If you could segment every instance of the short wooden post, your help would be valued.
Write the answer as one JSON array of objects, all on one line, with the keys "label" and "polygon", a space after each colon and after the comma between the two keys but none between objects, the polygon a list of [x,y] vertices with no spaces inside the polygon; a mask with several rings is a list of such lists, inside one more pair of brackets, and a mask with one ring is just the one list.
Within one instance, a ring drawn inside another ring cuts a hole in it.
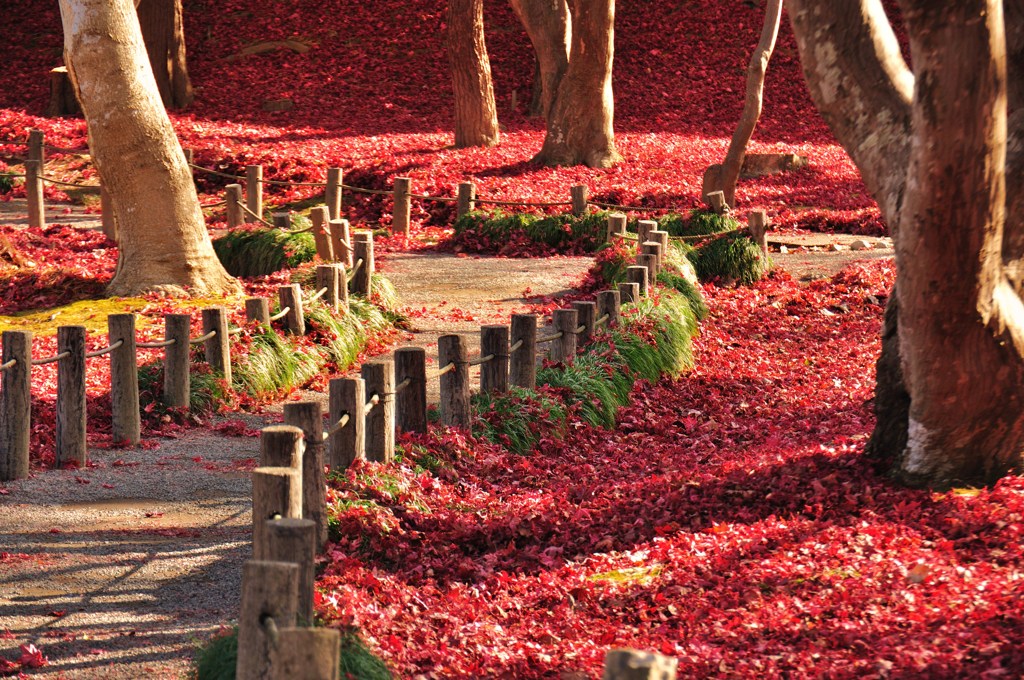
[{"label": "short wooden post", "polygon": [[[396,410],[397,428],[404,432],[427,433],[426,362],[426,353],[423,347],[403,347],[395,350]],[[400,387],[407,379],[408,383],[404,388]]]},{"label": "short wooden post", "polygon": [[394,208],[393,215],[392,234],[406,236],[408,236],[411,222],[411,179],[407,177],[396,177],[394,180]]},{"label": "short wooden post", "polygon": [[273,636],[281,630],[295,627],[297,611],[299,567],[292,563],[250,560],[243,565],[241,611],[238,622],[237,662],[235,677],[239,680],[263,680],[268,676],[273,648],[280,644],[280,640],[274,640]]},{"label": "short wooden post", "polygon": [[394,458],[395,428],[394,380],[395,376],[394,362],[390,360],[379,360],[364,363],[361,367],[361,376],[364,380],[367,402],[377,397],[378,401],[366,415],[365,430],[365,447],[367,460],[386,463],[392,462]]},{"label": "short wooden post", "polygon": [[346,267],[350,268],[353,264],[353,252],[352,243],[350,239],[350,225],[348,219],[332,219],[329,223],[329,232],[332,248],[333,260],[341,263]]},{"label": "short wooden post", "polygon": [[662,259],[668,254],[669,240],[670,235],[668,231],[660,230],[652,230],[648,236],[649,240],[659,243],[662,248]]},{"label": "short wooden post", "polygon": [[270,680],[339,680],[341,632],[337,629],[322,627],[315,628],[291,628],[280,631],[278,645],[272,649],[271,658]]},{"label": "short wooden post", "polygon": [[[640,300],[640,296],[641,284],[637,282],[623,282],[618,284],[618,289],[621,304],[636,303]],[[646,274],[643,274],[644,281],[646,281]]]},{"label": "short wooden post", "polygon": [[101,185],[100,191],[101,205],[101,229],[108,240],[118,242],[118,234],[115,216],[114,215],[111,196],[105,186]]},{"label": "short wooden post", "polygon": [[33,128],[28,130],[27,149],[27,160],[39,162],[41,170],[45,163],[45,136],[43,131],[38,129]]},{"label": "short wooden post", "polygon": [[458,183],[457,196],[457,218],[460,218],[475,209],[475,205],[476,189],[474,183],[466,181]]},{"label": "short wooden post", "polygon": [[182,150],[184,159],[190,175],[194,174],[191,166],[194,164],[194,150],[190,148],[184,148],[183,146]]},{"label": "short wooden post", "polygon": [[301,294],[301,287],[297,284],[289,284],[278,288],[279,298],[279,303],[281,310],[288,308],[288,313],[284,316],[285,325],[289,333],[300,336],[305,334],[305,325]]},{"label": "short wooden post", "polygon": [[264,467],[284,467],[295,468],[301,471],[305,444],[304,432],[301,428],[290,423],[269,426],[262,428],[260,435],[260,447],[259,466]]},{"label": "short wooden post", "polygon": [[141,430],[135,328],[135,314],[115,314],[108,316],[108,335],[110,346],[122,343],[110,352],[112,434],[114,442],[126,442],[132,445],[138,444],[141,439]]},{"label": "short wooden post", "polygon": [[459,335],[441,335],[438,340],[439,366],[443,371],[449,364],[453,365],[440,378],[440,416],[442,424],[455,427],[469,428],[471,423],[469,367],[467,357],[467,348],[464,338]]},{"label": "short wooden post", "polygon": [[50,117],[56,117],[68,115],[76,115],[81,111],[66,67],[60,66],[50,70],[50,100],[45,114]]},{"label": "short wooden post", "polygon": [[578,317],[576,309],[561,309],[552,311],[552,327],[555,333],[561,333],[560,337],[551,343],[550,355],[551,361],[570,363],[575,358],[577,347],[577,337]]},{"label": "short wooden post", "polygon": [[[631,283],[638,284],[639,288],[637,292],[639,297],[647,297],[649,293],[649,284],[648,271],[647,267],[640,265],[628,266],[626,272],[627,282]],[[629,301],[638,302],[640,298],[635,298]]]},{"label": "short wooden post", "polygon": [[575,185],[570,188],[573,215],[582,216],[586,214],[588,206],[587,187],[584,185]]},{"label": "short wooden post", "polygon": [[607,221],[607,241],[611,243],[617,238],[623,238],[627,232],[627,216],[622,213],[609,213]]},{"label": "short wooden post", "polygon": [[259,467],[252,471],[252,507],[253,527],[252,538],[254,559],[268,559],[269,550],[266,520],[284,518],[301,519],[302,508],[300,470],[292,467]]},{"label": "short wooden post", "polygon": [[654,220],[639,220],[637,224],[638,242],[637,240],[639,251],[639,244],[642,244],[650,239],[650,233],[658,229],[658,223]]},{"label": "short wooden post", "polygon": [[316,522],[309,519],[281,518],[266,521],[268,545],[267,557],[268,561],[291,563],[298,565],[297,623],[303,626],[312,626],[314,611],[314,599],[316,543]]},{"label": "short wooden post", "polygon": [[748,227],[751,235],[751,239],[761,250],[762,256],[767,263],[769,256],[767,237],[767,228],[769,223],[766,211],[762,210],[753,210],[748,217]]},{"label": "short wooden post", "polygon": [[725,200],[724,192],[720,191],[715,191],[706,195],[705,198],[712,211],[718,214],[724,214],[729,212],[729,207]]},{"label": "short wooden post", "polygon": [[502,393],[507,391],[509,374],[509,327],[502,325],[483,325],[481,329],[481,357],[494,356],[491,360],[480,365],[480,389],[482,393]]},{"label": "short wooden post", "polygon": [[510,345],[510,381],[512,385],[532,389],[536,388],[536,360],[537,316],[528,314],[513,314],[511,320]]},{"label": "short wooden post", "polygon": [[[365,459],[365,418],[364,414],[365,396],[365,386],[362,378],[334,378],[329,382],[329,415],[328,442],[329,464],[330,469],[335,472],[344,470],[351,466],[354,461]],[[345,415],[348,423],[343,427],[337,426]]]},{"label": "short wooden post", "polygon": [[310,217],[312,224],[312,233],[314,237],[315,246],[318,257],[325,262],[333,262],[335,258],[329,232],[328,234],[329,211],[327,206],[316,206],[310,209]]},{"label": "short wooden post", "polygon": [[242,185],[236,183],[225,186],[226,221],[229,229],[235,228],[249,222],[242,207],[244,204]]},{"label": "short wooden post", "polygon": [[63,467],[69,463],[78,467],[85,467],[87,460],[86,429],[86,391],[85,380],[86,328],[82,326],[60,326],[57,331],[57,354],[68,352],[68,356],[58,361],[58,375],[56,421],[56,459],[58,467]]},{"label": "short wooden post", "polygon": [[573,307],[576,311],[578,321],[577,328],[584,328],[579,333],[577,337],[577,343],[579,347],[588,344],[594,333],[597,307],[596,302],[590,301],[577,301],[572,303]]},{"label": "short wooden post", "polygon": [[191,325],[191,314],[166,314],[165,319],[165,341],[175,341],[164,349],[164,381],[163,400],[166,406],[177,408],[187,408],[190,404],[190,345],[189,340]]},{"label": "short wooden post", "polygon": [[301,458],[302,476],[302,518],[314,521],[316,529],[316,548],[318,553],[327,542],[326,478],[324,473],[325,457],[325,446],[323,434],[323,417],[321,404],[316,401],[287,402],[283,408],[284,423],[301,429],[304,439],[304,450]]},{"label": "short wooden post", "polygon": [[353,245],[355,262],[353,266],[358,266],[354,271],[351,292],[369,298],[372,292],[372,274],[374,270],[374,259],[372,233],[368,232],[358,232],[353,235]]},{"label": "short wooden post", "polygon": [[330,264],[318,265],[316,268],[316,284],[317,292],[326,288],[324,295],[320,298],[324,305],[333,311],[337,312],[339,305],[339,294],[340,286],[339,282],[343,274],[336,265]]},{"label": "short wooden post", "polygon": [[27,478],[29,473],[29,450],[31,426],[31,355],[32,333],[28,331],[2,331],[2,364],[13,363],[2,372],[2,390],[0,394],[0,466],[0,482]]},{"label": "short wooden post", "polygon": [[202,326],[203,336],[215,331],[213,336],[204,341],[204,348],[206,361],[214,371],[221,373],[227,384],[231,385],[232,375],[230,353],[230,339],[228,327],[227,312],[224,307],[215,307],[202,309]]},{"label": "short wooden post", "polygon": [[25,163],[26,178],[25,184],[28,206],[28,226],[40,228],[45,227],[44,200],[41,162],[28,160]]},{"label": "short wooden post", "polygon": [[246,167],[246,206],[255,216],[262,217],[263,211],[263,167],[260,165],[250,165]]},{"label": "short wooden post", "polygon": [[247,321],[256,321],[262,326],[270,326],[270,312],[269,299],[262,297],[248,298],[245,301],[245,309]]},{"label": "short wooden post", "polygon": [[608,316],[607,320],[605,324],[605,328],[611,328],[619,324],[620,312],[620,292],[617,290],[607,290],[597,293],[596,298],[598,319]]},{"label": "short wooden post", "polygon": [[678,661],[673,658],[631,649],[620,649],[609,650],[606,654],[602,680],[676,680]]},{"label": "short wooden post", "polygon": [[647,272],[648,288],[648,293],[652,290],[656,282],[656,278],[658,267],[658,260],[657,255],[644,253],[640,253],[636,258],[637,264],[645,268]]},{"label": "short wooden post", "polygon": [[645,255],[654,255],[653,277],[656,281],[657,276],[660,272],[662,268],[662,261],[663,253],[661,244],[655,241],[647,241],[641,245],[641,252]]},{"label": "short wooden post", "polygon": [[328,220],[338,219],[341,215],[343,192],[342,194],[343,172],[342,168],[332,167],[327,170],[325,193],[325,203],[328,210]]},{"label": "short wooden post", "polygon": [[287,212],[278,212],[272,214],[272,225],[277,229],[286,231],[291,228],[291,215]]}]

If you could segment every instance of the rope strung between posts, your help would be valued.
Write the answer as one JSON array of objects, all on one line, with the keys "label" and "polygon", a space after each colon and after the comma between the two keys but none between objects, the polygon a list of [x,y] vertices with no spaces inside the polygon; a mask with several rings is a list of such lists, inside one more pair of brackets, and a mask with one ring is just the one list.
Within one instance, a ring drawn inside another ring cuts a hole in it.
[{"label": "rope strung between posts", "polygon": [[287,306],[282,309],[276,314],[269,317],[269,321],[276,321],[285,317],[291,310],[291,306]]},{"label": "rope strung between posts", "polygon": [[100,184],[81,184],[63,181],[44,176],[40,177],[42,181],[57,185],[78,188],[88,188],[93,189],[100,188]]},{"label": "rope strung between posts", "polygon": [[374,407],[378,405],[381,399],[380,395],[375,393],[375,394],[371,396],[364,406],[364,415],[370,413]]},{"label": "rope strung between posts", "polygon": [[277,647],[279,640],[279,632],[275,621],[272,616],[266,615],[261,620],[261,624],[265,629],[268,639],[273,647]]},{"label": "rope strung between posts", "polygon": [[689,208],[677,207],[654,207],[632,206],[604,203],[592,201],[588,201],[588,205],[592,205],[600,208],[631,211],[636,212],[677,212],[681,213],[689,210]]},{"label": "rope strung between posts", "polygon": [[518,351],[524,344],[524,339],[521,338],[509,348],[510,353]]},{"label": "rope strung between posts", "polygon": [[234,175],[217,171],[193,164],[189,163],[189,167],[193,169],[202,171],[208,174],[228,179],[231,179],[241,181],[245,181],[246,177]]},{"label": "rope strung between posts", "polygon": [[350,421],[350,416],[347,412],[342,414],[341,418],[322,436],[326,439],[330,436],[335,434],[345,428]]},{"label": "rope strung between posts", "polygon": [[319,290],[313,295],[309,298],[308,302],[312,302],[317,300],[323,296],[328,291],[328,287],[324,287]]},{"label": "rope strung between posts", "polygon": [[580,325],[575,329],[574,334],[578,334],[582,333],[586,330],[586,326],[584,325]]},{"label": "rope strung between posts", "polygon": [[564,331],[560,331],[552,335],[539,337],[535,340],[537,344],[544,343],[560,339],[564,336]]},{"label": "rope strung between posts", "polygon": [[143,342],[137,343],[137,348],[165,348],[174,345],[177,341],[176,337],[171,339],[163,341],[157,342]]},{"label": "rope strung between posts", "polygon": [[497,355],[491,354],[474,360],[467,361],[469,366],[478,366],[489,362],[495,359]]},{"label": "rope strung between posts", "polygon": [[[88,149],[83,150],[81,149],[72,149],[59,147],[49,144],[43,144],[45,149],[59,153],[72,154],[82,157],[89,156]],[[27,146],[27,141],[22,143],[22,144]]]},{"label": "rope strung between posts", "polygon": [[17,363],[17,359],[11,359],[0,366],[0,372],[4,372],[14,367]]},{"label": "rope strung between posts", "polygon": [[224,206],[226,206],[227,202],[226,200],[221,200],[216,202],[207,204],[200,204],[200,207],[204,209],[214,208]]},{"label": "rope strung between posts", "polygon": [[459,199],[456,197],[434,196],[416,194],[409,194],[410,198],[414,198],[423,200],[427,200],[443,202],[455,202]]},{"label": "rope strung between posts", "polygon": [[342,184],[341,185],[342,189],[350,192],[377,195],[392,195],[394,191],[388,190],[381,190],[369,189]]},{"label": "rope strung between posts", "polygon": [[238,327],[230,329],[229,330],[227,335],[232,336],[240,334],[244,329],[244,327]]},{"label": "rope strung between posts", "polygon": [[455,369],[457,363],[453,362],[449,362],[448,364],[441,368],[428,375],[428,379],[434,378],[438,378],[442,376]]},{"label": "rope strung between posts", "polygon": [[124,340],[120,339],[112,345],[111,345],[106,348],[92,352],[86,353],[85,356],[87,358],[93,358],[98,357],[111,352],[119,348],[124,344]]},{"label": "rope strung between posts", "polygon": [[609,322],[610,318],[610,314],[606,313],[595,321],[595,326],[599,326],[603,325],[608,322]]},{"label": "rope strung between posts", "polygon": [[32,366],[38,366],[53,363],[69,357],[71,355],[70,351],[65,351],[55,356],[43,359],[34,359],[30,362]]},{"label": "rope strung between posts", "polygon": [[360,267],[362,267],[364,263],[364,259],[360,258],[354,264],[350,273],[346,277],[346,282],[351,282],[355,276]]},{"label": "rope strung between posts", "polygon": [[394,392],[396,394],[402,391],[408,387],[412,382],[412,377],[408,377],[396,385]]},{"label": "rope strung between posts", "polygon": [[273,228],[275,227],[272,223],[268,222],[251,210],[244,204],[236,200],[236,205],[240,207],[243,211],[247,213],[268,227]]},{"label": "rope strung between posts", "polygon": [[210,331],[204,335],[194,339],[190,339],[190,344],[199,344],[204,342],[215,337],[217,333],[216,329]]},{"label": "rope strung between posts", "polygon": [[551,202],[536,202],[514,201],[491,199],[474,198],[475,203],[510,206],[541,207],[548,207],[569,206],[573,205],[571,201]]}]

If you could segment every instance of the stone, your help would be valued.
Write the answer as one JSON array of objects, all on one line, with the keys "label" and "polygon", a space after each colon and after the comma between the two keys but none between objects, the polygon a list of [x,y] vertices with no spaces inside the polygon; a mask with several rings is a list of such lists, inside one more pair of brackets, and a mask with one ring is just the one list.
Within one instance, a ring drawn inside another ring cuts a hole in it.
[{"label": "stone", "polygon": [[265,100],[262,105],[262,110],[269,112],[279,112],[292,110],[294,107],[294,103],[291,99],[283,98],[284,99]]},{"label": "stone", "polygon": [[779,253],[782,254],[788,254],[789,252],[789,248],[785,245],[780,245],[779,248]]},{"label": "stone", "polygon": [[838,252],[847,250],[847,246],[837,243],[830,243],[827,248],[828,251],[833,252]]},{"label": "stone", "polygon": [[873,249],[874,246],[869,242],[865,240],[861,239],[857,239],[849,244],[850,251],[860,251]]}]

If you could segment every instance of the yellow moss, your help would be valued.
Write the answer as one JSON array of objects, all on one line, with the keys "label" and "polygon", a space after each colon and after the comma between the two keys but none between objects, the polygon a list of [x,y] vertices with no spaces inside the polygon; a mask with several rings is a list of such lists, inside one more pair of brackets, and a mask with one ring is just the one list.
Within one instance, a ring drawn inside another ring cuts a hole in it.
[{"label": "yellow moss", "polygon": [[663,570],[663,566],[659,564],[654,565],[620,569],[592,575],[588,580],[597,581],[601,580],[621,584],[627,584],[650,585],[660,575]]}]

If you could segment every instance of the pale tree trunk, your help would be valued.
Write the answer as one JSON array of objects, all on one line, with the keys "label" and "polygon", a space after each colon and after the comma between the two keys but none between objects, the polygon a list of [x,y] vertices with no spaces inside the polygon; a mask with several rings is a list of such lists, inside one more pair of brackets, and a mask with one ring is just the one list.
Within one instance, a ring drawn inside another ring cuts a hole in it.
[{"label": "pale tree trunk", "polygon": [[473,146],[493,146],[498,144],[500,135],[490,65],[485,43],[483,9],[483,0],[449,0],[447,46],[453,81],[455,104],[455,146],[459,148]]},{"label": "pale tree trunk", "polygon": [[584,164],[590,167],[609,167],[622,158],[615,149],[613,127],[613,114],[612,71],[614,48],[614,0],[570,0],[571,32],[571,48],[568,68],[559,85],[547,119],[547,129],[543,146],[535,160],[548,165],[565,165]]},{"label": "pale tree trunk", "polygon": [[769,0],[765,12],[765,18],[759,42],[748,65],[744,108],[738,125],[731,140],[726,156],[719,171],[718,186],[723,193],[727,205],[734,206],[736,187],[745,155],[745,151],[762,112],[764,82],[768,65],[774,49],[780,25],[782,10],[782,0]]},{"label": "pale tree trunk", "polygon": [[144,41],[150,62],[162,100],[168,108],[184,108],[193,101],[194,96],[187,69],[182,0],[136,0],[137,11]]},{"label": "pale tree trunk", "polygon": [[531,102],[531,114],[548,117],[559,85],[568,68],[570,48],[571,24],[567,0],[511,0],[511,5],[524,27],[531,41],[535,52],[537,63],[534,80],[534,98],[539,100],[536,106]]},{"label": "pale tree trunk", "polygon": [[240,285],[226,273],[213,251],[189,169],[163,107],[149,64],[132,0],[60,0],[60,6],[65,32],[65,55],[88,126],[92,158],[111,197],[113,211],[120,231],[119,269],[107,290],[110,295],[133,295],[153,291],[199,294],[238,292]]}]

